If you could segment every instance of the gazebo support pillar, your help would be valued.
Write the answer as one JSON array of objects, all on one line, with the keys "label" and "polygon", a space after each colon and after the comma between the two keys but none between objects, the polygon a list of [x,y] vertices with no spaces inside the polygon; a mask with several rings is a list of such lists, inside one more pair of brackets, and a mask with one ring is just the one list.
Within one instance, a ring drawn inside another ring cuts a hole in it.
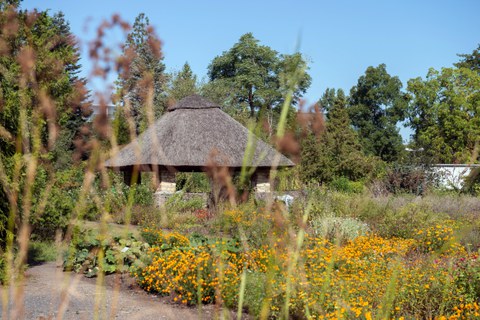
[{"label": "gazebo support pillar", "polygon": [[[124,183],[129,186],[133,185],[132,184],[132,182],[137,184],[141,184],[141,172],[137,169],[139,168],[134,168],[133,166],[129,166],[122,170],[123,171]],[[135,181],[132,180],[135,179]],[[136,178],[135,176],[136,174]]]},{"label": "gazebo support pillar", "polygon": [[160,170],[158,175],[159,181],[158,187],[155,193],[156,204],[160,207],[164,205],[168,198],[176,192],[176,180],[175,173],[164,169],[165,170]]},{"label": "gazebo support pillar", "polygon": [[254,189],[256,193],[269,193],[271,192],[271,188],[269,176],[269,171],[263,170],[261,170],[255,173],[254,182]]},{"label": "gazebo support pillar", "polygon": [[160,177],[160,181],[159,186],[157,190],[157,192],[161,192],[165,193],[172,194],[176,192],[176,180],[175,173],[171,172],[167,170],[163,170],[159,172]]}]

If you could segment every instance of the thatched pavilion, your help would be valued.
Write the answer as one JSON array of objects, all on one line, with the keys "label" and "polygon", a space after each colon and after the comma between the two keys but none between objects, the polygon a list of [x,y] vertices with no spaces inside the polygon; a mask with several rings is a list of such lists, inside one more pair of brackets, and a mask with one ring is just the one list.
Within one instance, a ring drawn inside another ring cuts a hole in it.
[{"label": "thatched pavilion", "polygon": [[[213,161],[216,165],[229,168],[232,172],[239,172],[244,165],[251,168],[255,168],[255,173],[252,178],[256,192],[270,192],[269,172],[272,167],[292,167],[294,163],[267,144],[251,134],[249,130],[221,110],[220,106],[198,95],[192,95],[181,100],[136,139],[124,147],[113,157],[106,162],[107,167],[116,168],[124,172],[125,183],[130,184],[133,175],[143,171],[153,171],[158,173],[159,183],[158,193],[170,194],[176,192],[175,173],[180,172],[205,171],[209,163]],[[253,155],[245,164],[245,154],[249,137],[254,149]]]}]

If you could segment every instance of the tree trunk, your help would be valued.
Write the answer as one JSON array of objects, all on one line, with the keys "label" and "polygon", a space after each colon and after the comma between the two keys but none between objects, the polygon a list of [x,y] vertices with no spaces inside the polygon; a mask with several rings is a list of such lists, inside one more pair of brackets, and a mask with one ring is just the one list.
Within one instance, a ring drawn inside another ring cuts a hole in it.
[{"label": "tree trunk", "polygon": [[254,106],[253,101],[253,88],[251,85],[249,89],[248,101],[250,108],[250,114],[251,118],[254,118],[255,114]]}]

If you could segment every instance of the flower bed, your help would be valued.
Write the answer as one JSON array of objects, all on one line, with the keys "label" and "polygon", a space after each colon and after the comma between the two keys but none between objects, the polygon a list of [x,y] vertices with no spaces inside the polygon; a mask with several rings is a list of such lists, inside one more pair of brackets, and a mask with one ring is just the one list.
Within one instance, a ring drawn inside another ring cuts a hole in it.
[{"label": "flower bed", "polygon": [[[323,239],[307,236],[299,252],[292,246],[264,246],[260,248],[245,250],[233,240],[211,239],[201,242],[173,241],[171,246],[154,245],[149,252],[151,263],[136,273],[140,285],[148,291],[171,296],[173,300],[184,304],[217,303],[234,308],[241,300],[244,307],[256,316],[265,315],[275,318],[287,313],[291,316],[314,319],[357,318],[363,319],[376,318],[427,318],[470,319],[478,316],[478,300],[480,296],[480,262],[477,254],[469,254],[454,240],[452,226],[437,226],[424,230],[417,230],[417,237],[413,239],[392,238],[388,239],[371,234],[359,237],[340,246]],[[161,235],[162,240],[173,236]],[[240,284],[245,281],[244,290]],[[173,238],[181,238],[180,234]]]}]

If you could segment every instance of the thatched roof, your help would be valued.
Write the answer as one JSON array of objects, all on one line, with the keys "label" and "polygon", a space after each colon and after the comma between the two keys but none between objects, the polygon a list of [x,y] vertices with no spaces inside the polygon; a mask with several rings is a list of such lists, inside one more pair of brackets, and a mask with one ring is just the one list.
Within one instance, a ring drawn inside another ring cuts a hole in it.
[{"label": "thatched roof", "polygon": [[[213,154],[216,163],[223,166],[238,168],[242,167],[247,143],[250,133],[246,128],[221,110],[219,106],[198,95],[192,95],[181,100],[136,139],[121,149],[117,155],[106,162],[107,167],[122,167],[136,165],[153,165],[179,167],[204,168],[211,160]],[[267,144],[251,134],[251,137],[255,148],[252,159],[246,166],[252,167],[269,168],[275,165],[279,167],[293,166],[294,163]]]}]

